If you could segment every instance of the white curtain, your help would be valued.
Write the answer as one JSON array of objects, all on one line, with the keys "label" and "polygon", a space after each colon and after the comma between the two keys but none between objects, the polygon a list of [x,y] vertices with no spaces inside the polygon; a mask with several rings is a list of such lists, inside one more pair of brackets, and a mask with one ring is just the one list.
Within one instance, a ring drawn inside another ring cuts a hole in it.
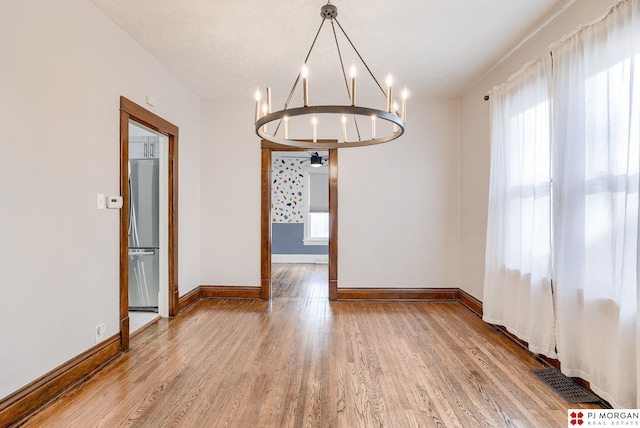
[{"label": "white curtain", "polygon": [[491,170],[483,304],[483,318],[486,322],[504,326],[511,332],[527,342],[532,352],[555,357],[554,311],[551,285],[550,176],[550,116],[549,77],[551,69],[551,59],[549,55],[527,65],[506,83],[493,89],[490,95],[492,122]]},{"label": "white curtain", "polygon": [[622,1],[600,22],[583,28],[552,49],[553,61],[552,96],[553,100],[553,179],[554,281],[557,286],[557,348],[562,370],[566,375],[580,377],[590,382],[592,389],[616,407],[631,408],[638,407],[638,333],[637,323],[638,251],[638,211],[640,116],[640,1]]}]

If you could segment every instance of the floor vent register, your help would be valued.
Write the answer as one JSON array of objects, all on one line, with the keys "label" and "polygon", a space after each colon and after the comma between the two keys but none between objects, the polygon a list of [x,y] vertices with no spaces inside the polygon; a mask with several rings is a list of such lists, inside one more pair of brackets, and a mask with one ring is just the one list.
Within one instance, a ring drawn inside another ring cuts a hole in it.
[{"label": "floor vent register", "polygon": [[580,403],[596,403],[601,401],[600,398],[567,377],[558,370],[554,368],[546,368],[531,371],[537,378],[548,386],[569,403],[573,404]]}]

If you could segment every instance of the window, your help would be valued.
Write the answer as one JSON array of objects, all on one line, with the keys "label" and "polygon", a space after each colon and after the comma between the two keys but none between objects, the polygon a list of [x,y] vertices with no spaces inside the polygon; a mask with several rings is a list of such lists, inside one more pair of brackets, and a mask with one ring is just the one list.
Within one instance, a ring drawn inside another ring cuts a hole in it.
[{"label": "window", "polygon": [[329,212],[309,212],[307,217],[308,221],[308,234],[307,238],[313,240],[327,240],[329,236]]},{"label": "window", "polygon": [[527,342],[531,351],[556,358],[554,329],[555,321],[551,283],[551,127],[551,103],[548,80],[551,68],[551,56],[546,56],[524,68],[506,83],[493,89],[491,96],[492,126],[491,168],[483,308],[485,321],[507,327],[509,331]]},{"label": "window", "polygon": [[[544,90],[539,90],[540,82],[534,82],[524,95],[535,99],[534,106],[526,106],[524,111],[519,111],[509,118],[507,139],[509,146],[506,159],[506,173],[504,179],[507,184],[508,200],[504,210],[506,223],[504,264],[506,268],[525,273],[531,273],[533,269],[548,266],[550,257],[551,221],[551,168],[550,145],[550,103]],[[545,276],[551,279],[551,272],[547,271]]]},{"label": "window", "polygon": [[304,203],[305,212],[304,225],[304,245],[328,245],[329,231],[329,216],[328,185],[328,169],[326,166],[318,168],[305,168]]},{"label": "window", "polygon": [[[640,1],[621,0],[601,21],[582,28],[553,47],[551,54],[526,66],[506,83],[492,90],[492,152],[484,295],[484,320],[506,326],[508,330],[529,343],[529,350],[551,356],[556,351],[564,375],[581,377],[590,382],[591,388],[615,408],[635,408],[639,405],[640,365],[637,355],[640,331],[637,327],[638,317],[640,194],[640,30],[636,20],[640,13]],[[553,275],[553,290],[548,284],[551,271]],[[553,201],[549,191],[552,182]]]}]

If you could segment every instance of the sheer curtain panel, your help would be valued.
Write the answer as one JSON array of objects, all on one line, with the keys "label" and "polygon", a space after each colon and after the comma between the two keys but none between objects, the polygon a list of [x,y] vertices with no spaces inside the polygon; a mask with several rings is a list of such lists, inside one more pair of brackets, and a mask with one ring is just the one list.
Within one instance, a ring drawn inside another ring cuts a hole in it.
[{"label": "sheer curtain panel", "polygon": [[527,65],[506,83],[493,89],[490,98],[492,122],[491,163],[483,307],[483,319],[490,323],[505,326],[507,330],[528,342],[530,351],[555,358],[555,322],[551,281],[551,252],[550,137],[550,115],[549,78],[551,70],[551,59],[549,55]]},{"label": "sheer curtain panel", "polygon": [[640,117],[640,1],[621,1],[601,22],[585,27],[553,48],[553,77],[552,94],[554,101],[553,181],[554,203],[554,276],[557,287],[557,347],[562,370],[567,376],[577,376],[589,381],[593,390],[616,407],[637,408],[638,368],[637,290],[638,284],[638,208]]}]

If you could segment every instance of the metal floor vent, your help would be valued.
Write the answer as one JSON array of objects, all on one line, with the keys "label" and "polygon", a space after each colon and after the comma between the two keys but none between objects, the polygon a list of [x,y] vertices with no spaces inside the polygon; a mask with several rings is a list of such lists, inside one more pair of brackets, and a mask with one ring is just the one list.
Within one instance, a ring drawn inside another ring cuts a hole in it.
[{"label": "metal floor vent", "polygon": [[601,402],[600,398],[567,377],[558,370],[554,368],[546,368],[531,371],[536,377],[548,386],[569,403],[573,404],[580,403],[592,403]]}]

